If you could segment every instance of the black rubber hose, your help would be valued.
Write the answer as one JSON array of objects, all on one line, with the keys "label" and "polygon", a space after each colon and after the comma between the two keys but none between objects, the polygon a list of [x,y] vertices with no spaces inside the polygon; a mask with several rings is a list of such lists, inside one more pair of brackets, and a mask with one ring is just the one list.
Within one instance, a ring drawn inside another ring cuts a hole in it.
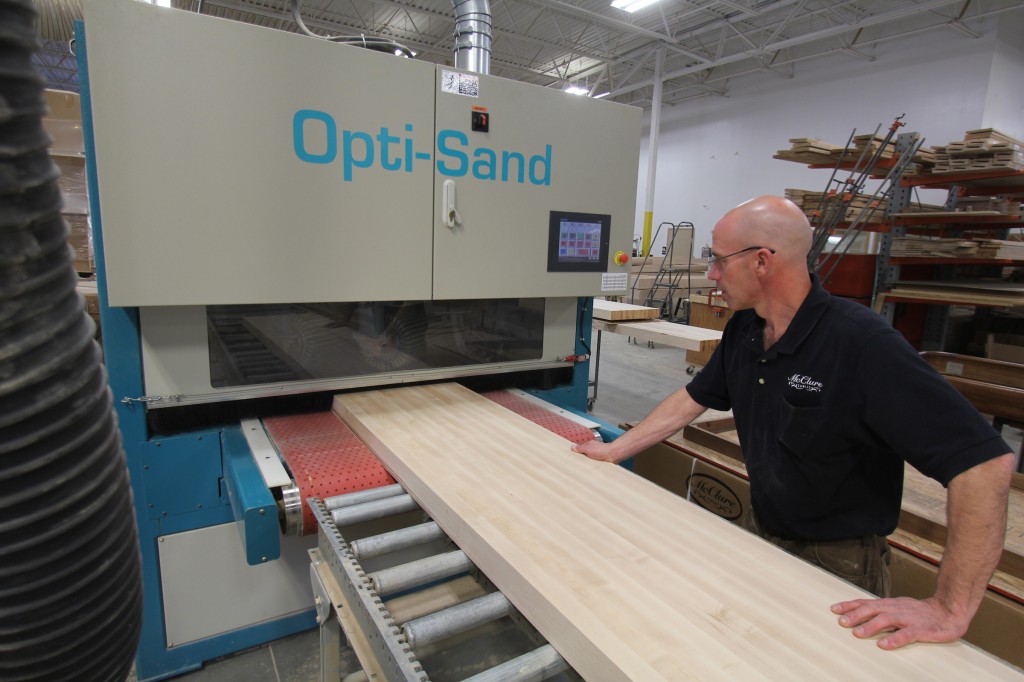
[{"label": "black rubber hose", "polygon": [[32,52],[38,49],[32,0],[0,0],[0,680],[73,680],[122,681],[128,676],[140,635],[142,614],[141,564],[133,504],[125,458],[93,324],[76,289],[77,276],[63,218],[58,169],[47,154],[50,141],[41,124],[46,111],[42,82],[32,66]]}]

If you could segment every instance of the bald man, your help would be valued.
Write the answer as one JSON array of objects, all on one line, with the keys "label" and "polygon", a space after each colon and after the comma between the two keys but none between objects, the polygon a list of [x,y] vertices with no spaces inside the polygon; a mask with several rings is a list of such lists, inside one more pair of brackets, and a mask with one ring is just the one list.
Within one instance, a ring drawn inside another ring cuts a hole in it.
[{"label": "bald man", "polygon": [[[714,228],[708,274],[734,312],[708,365],[685,387],[669,396],[635,427],[610,443],[585,443],[572,449],[594,459],[617,463],[674,434],[708,408],[733,411],[751,485],[752,511],[744,523],[749,530],[883,598],[846,601],[832,606],[840,624],[862,638],[887,633],[877,641],[882,649],[895,649],[915,641],[946,642],[962,637],[976,611],[999,559],[1005,533],[1008,492],[1014,457],[1009,447],[969,403],[935,372],[885,320],[861,304],[830,296],[807,268],[812,232],[802,211],[784,198],[767,196],[746,202],[725,215]],[[900,511],[904,460],[948,487],[948,538],[934,596],[923,600],[889,598],[889,549],[886,538],[896,527]]]}]

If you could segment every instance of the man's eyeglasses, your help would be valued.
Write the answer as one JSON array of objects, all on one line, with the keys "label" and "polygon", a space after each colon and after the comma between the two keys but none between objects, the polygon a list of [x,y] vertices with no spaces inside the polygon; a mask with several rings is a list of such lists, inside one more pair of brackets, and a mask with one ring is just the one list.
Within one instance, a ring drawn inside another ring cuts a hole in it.
[{"label": "man's eyeglasses", "polygon": [[730,254],[722,256],[716,256],[713,254],[705,259],[709,268],[715,264],[719,264],[731,257],[742,254],[746,252],[758,250],[764,248],[766,248],[773,256],[776,252],[775,250],[767,247],[759,246],[750,246]]}]

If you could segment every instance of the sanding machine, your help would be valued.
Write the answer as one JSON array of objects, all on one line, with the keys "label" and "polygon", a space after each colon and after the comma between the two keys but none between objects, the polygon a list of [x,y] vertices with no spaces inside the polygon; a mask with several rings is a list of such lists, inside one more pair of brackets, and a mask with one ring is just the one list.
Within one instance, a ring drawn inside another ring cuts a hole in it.
[{"label": "sanding machine", "polygon": [[[350,542],[431,523],[412,507],[353,522],[335,514],[361,493],[401,499],[399,484],[329,409],[334,394],[405,383],[456,380],[574,441],[609,434],[607,427],[585,418],[592,298],[625,294],[634,220],[641,113],[638,109],[502,79],[465,68],[436,65],[299,35],[126,0],[86,0],[77,41],[104,352],[132,479],[144,567],[145,619],[136,665],[139,680],[160,679],[198,667],[205,661],[321,624],[330,639],[347,570],[365,587],[376,562],[418,578],[398,592],[434,594],[438,577],[402,566],[408,552],[454,552],[442,535],[370,558],[369,570],[356,556]],[[482,611],[515,621],[515,614],[470,565],[458,563],[452,579],[469,579],[463,602],[486,597]],[[556,672],[560,665],[525,623],[517,624],[533,664]],[[453,636],[461,627],[416,624],[400,641]],[[447,609],[417,606],[405,610],[409,622]],[[458,623],[475,622],[476,606],[453,616]]]}]

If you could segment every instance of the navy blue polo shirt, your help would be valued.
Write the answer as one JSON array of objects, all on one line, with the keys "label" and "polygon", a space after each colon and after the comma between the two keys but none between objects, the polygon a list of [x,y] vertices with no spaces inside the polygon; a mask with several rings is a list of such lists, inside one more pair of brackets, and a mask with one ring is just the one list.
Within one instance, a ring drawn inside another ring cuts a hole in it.
[{"label": "navy blue polo shirt", "polygon": [[762,340],[764,321],[752,309],[737,311],[728,323],[719,346],[706,365],[686,388],[697,403],[716,410],[733,410],[751,484],[752,504],[762,529],[786,539],[827,540],[889,534],[896,528],[901,506],[904,460],[945,486],[959,473],[1011,450],[993,427],[880,316],[861,304],[831,296],[812,275],[812,288],[782,338],[766,352]]}]

